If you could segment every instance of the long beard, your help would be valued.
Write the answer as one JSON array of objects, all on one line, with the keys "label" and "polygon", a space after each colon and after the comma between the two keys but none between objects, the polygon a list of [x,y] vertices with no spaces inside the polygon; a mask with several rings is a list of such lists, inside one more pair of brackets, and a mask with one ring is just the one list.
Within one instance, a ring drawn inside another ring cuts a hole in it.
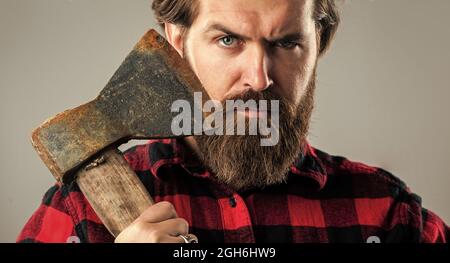
[{"label": "long beard", "polygon": [[[315,72],[298,106],[293,105],[288,100],[277,95],[270,90],[266,90],[262,92],[249,92],[236,98],[228,98],[233,100],[241,99],[245,102],[250,99],[257,101],[262,100],[279,100],[279,142],[273,146],[260,146],[260,140],[266,137],[262,135],[214,135],[210,136],[204,135],[194,137],[199,147],[203,164],[211,170],[218,181],[227,185],[236,191],[243,191],[255,188],[263,188],[270,185],[279,184],[286,181],[289,169],[292,164],[303,150],[308,132],[310,119],[314,104],[315,78]],[[236,120],[234,126],[237,131]]]}]

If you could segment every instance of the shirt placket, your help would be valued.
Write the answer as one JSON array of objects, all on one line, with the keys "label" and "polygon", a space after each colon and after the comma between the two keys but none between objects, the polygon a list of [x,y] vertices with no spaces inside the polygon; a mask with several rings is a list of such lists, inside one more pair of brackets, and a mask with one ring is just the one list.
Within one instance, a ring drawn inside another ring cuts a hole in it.
[{"label": "shirt placket", "polygon": [[249,210],[243,198],[236,193],[235,193],[228,197],[219,199],[219,206],[221,210],[223,228],[224,232],[224,242],[229,243],[254,243],[255,240],[252,223],[250,215]]}]

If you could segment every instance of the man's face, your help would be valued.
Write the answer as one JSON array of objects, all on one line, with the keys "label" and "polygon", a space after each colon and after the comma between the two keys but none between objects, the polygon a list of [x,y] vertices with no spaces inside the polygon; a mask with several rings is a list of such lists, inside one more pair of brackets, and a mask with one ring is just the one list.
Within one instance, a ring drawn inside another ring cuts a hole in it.
[{"label": "man's face", "polygon": [[316,30],[313,18],[313,0],[199,0],[199,14],[190,29],[185,40],[184,52],[188,57],[191,65],[211,99],[222,101],[226,98],[238,96],[250,89],[258,92],[272,88],[274,93],[288,99],[293,105],[298,105],[313,74],[315,68],[317,56]]},{"label": "man's face", "polygon": [[315,85],[315,71],[317,59],[316,27],[313,18],[313,0],[199,0],[199,15],[182,39],[175,40],[169,29],[169,40],[188,61],[211,99],[223,102],[227,100],[279,100],[279,141],[275,146],[263,147],[259,144],[261,136],[240,135],[222,136],[218,135],[210,136],[205,135],[195,137],[203,163],[210,168],[218,180],[237,190],[243,190],[256,187],[262,187],[283,182],[287,179],[287,171],[301,150],[307,134],[309,121],[313,106],[313,96]]}]

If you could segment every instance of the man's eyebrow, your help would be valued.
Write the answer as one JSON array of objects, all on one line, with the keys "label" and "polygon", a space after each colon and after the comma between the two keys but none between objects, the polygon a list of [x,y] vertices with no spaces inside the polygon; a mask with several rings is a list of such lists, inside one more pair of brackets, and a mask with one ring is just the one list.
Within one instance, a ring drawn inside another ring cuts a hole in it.
[{"label": "man's eyebrow", "polygon": [[225,26],[221,24],[215,23],[210,25],[204,30],[204,33],[208,33],[211,31],[220,31],[228,35],[230,35],[238,38],[243,40],[247,40],[251,38],[237,33],[229,29]]},{"label": "man's eyebrow", "polygon": [[272,43],[276,42],[285,41],[300,41],[304,40],[304,36],[303,33],[297,32],[299,33],[291,33],[283,36],[270,39],[267,40],[267,41]]}]

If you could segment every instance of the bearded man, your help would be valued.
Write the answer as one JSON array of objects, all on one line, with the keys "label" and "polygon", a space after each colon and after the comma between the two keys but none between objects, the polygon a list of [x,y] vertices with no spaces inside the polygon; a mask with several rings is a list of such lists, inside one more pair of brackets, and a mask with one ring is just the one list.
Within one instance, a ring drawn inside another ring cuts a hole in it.
[{"label": "bearded man", "polygon": [[[328,154],[313,147],[307,141],[308,128],[313,107],[317,64],[329,47],[339,24],[339,15],[335,0],[155,0],[152,7],[169,43],[186,59],[204,87],[203,94],[222,103],[228,100],[279,101],[278,142],[271,146],[260,146],[263,135],[201,135],[178,139],[154,140],[126,151],[124,155],[157,203],[146,210],[138,219],[115,238],[108,233],[76,185],[56,185],[47,192],[42,204],[29,221],[18,238],[18,242],[64,242],[75,235],[82,242],[161,242],[182,243],[197,238],[199,242],[364,242],[447,242],[450,230],[439,217],[422,207],[420,198],[409,190],[404,183],[385,170]],[[264,116],[271,120],[275,113],[269,110],[248,109],[234,112],[247,120]]]}]

